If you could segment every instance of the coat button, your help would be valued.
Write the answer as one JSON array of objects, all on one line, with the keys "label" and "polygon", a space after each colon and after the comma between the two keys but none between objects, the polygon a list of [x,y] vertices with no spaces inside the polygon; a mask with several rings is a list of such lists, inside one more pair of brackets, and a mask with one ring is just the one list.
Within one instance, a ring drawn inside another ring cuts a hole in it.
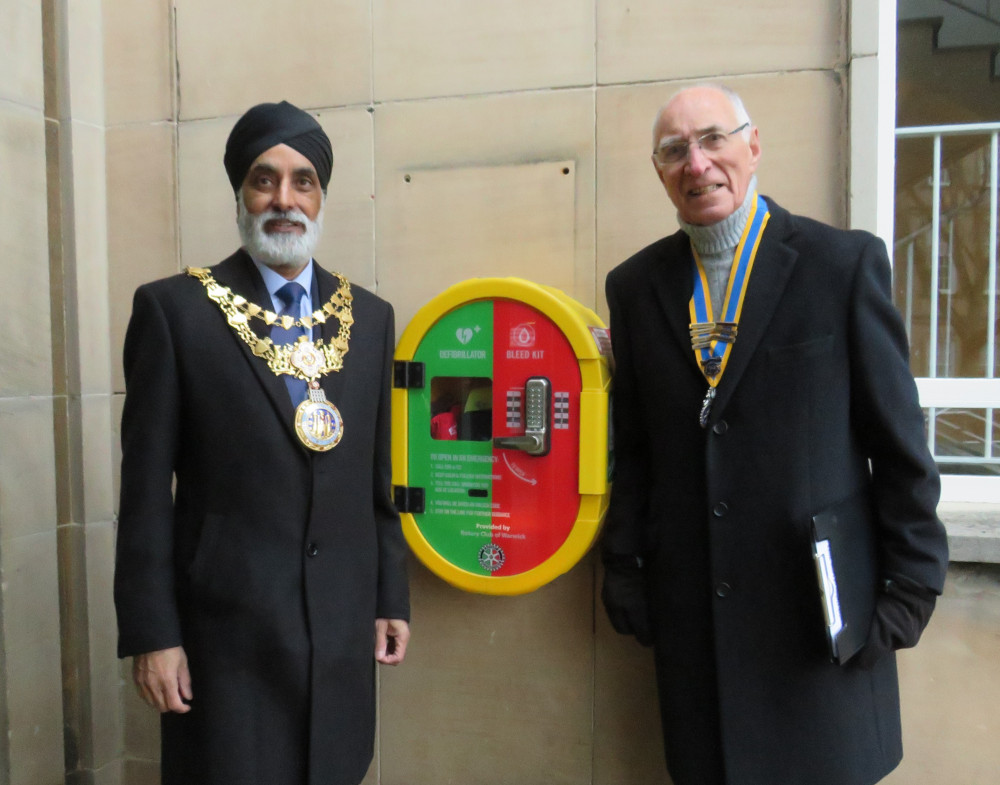
[{"label": "coat button", "polygon": [[720,598],[724,598],[728,596],[731,592],[731,587],[727,582],[723,582],[717,585],[716,591],[716,595]]},{"label": "coat button", "polygon": [[713,511],[713,515],[719,518],[724,517],[728,513],[729,509],[728,505],[724,502],[719,502],[714,506]]},{"label": "coat button", "polygon": [[309,557],[314,557],[318,555],[319,549],[315,543],[309,543],[306,552]]},{"label": "coat button", "polygon": [[713,427],[713,432],[718,435],[724,435],[728,430],[728,426],[727,422],[723,420],[717,423]]}]

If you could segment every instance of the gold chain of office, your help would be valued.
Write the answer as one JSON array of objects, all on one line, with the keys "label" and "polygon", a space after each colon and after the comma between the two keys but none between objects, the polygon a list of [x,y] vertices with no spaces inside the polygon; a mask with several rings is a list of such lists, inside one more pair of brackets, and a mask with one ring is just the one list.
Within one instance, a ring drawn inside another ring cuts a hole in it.
[{"label": "gold chain of office", "polygon": [[[209,298],[218,304],[229,324],[249,347],[254,355],[265,360],[270,370],[277,375],[288,374],[308,382],[333,371],[340,371],[343,366],[343,359],[349,349],[350,331],[353,324],[352,305],[353,298],[348,280],[337,272],[339,287],[327,303],[310,315],[297,320],[290,316],[282,316],[249,301],[216,281],[207,268],[187,267],[187,274],[198,279],[204,285]],[[297,326],[309,329],[316,323],[324,324],[331,315],[339,321],[339,332],[328,344],[321,339],[312,344],[317,353],[304,364],[298,356],[305,344],[311,344],[304,336],[296,343],[277,345],[268,337],[260,337],[250,328],[250,320],[257,317],[270,326],[278,324],[287,330]]]}]

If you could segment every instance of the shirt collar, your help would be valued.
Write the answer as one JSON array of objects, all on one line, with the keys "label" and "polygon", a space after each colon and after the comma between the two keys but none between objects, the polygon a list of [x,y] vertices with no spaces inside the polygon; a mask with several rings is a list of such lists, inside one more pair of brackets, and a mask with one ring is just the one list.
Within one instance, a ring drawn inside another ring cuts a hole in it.
[{"label": "shirt collar", "polygon": [[[278,313],[282,307],[280,300],[276,296],[276,292],[289,281],[271,268],[251,256],[252,261],[260,273],[271,297],[273,309]],[[307,305],[303,310],[309,313],[313,310],[311,306],[313,270],[313,260],[310,260],[300,272],[293,281],[299,283],[304,289],[306,294],[305,299]]]}]

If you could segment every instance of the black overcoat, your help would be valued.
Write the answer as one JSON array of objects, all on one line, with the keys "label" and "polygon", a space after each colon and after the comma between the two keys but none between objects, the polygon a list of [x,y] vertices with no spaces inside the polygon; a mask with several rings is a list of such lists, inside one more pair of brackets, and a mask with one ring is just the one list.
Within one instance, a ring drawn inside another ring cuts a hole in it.
[{"label": "black overcoat", "polygon": [[890,270],[883,242],[866,232],[839,230],[791,214],[768,200],[771,214],[752,273],[734,347],[705,430],[697,422],[707,385],[696,364],[688,332],[693,276],[689,238],[681,231],[650,245],[609,273],[606,286],[616,367],[614,382],[616,475],[603,543],[607,553],[644,555],[668,768],[678,785],[869,785],[882,777],[902,759],[896,657],[887,655],[870,671],[828,661],[810,542],[811,516],[853,498],[873,510],[879,576],[906,578],[940,593],[947,564],[945,532],[935,513],[940,481],[925,442],[923,419],[910,370],[904,327],[891,301]]},{"label": "black overcoat", "polygon": [[[352,286],[354,322],[342,371],[325,375],[321,387],[343,415],[344,431],[340,444],[325,454],[308,451],[294,435],[294,408],[285,384],[242,341],[198,280],[182,273],[138,288],[124,347],[126,390],[122,427],[123,456],[115,583],[120,657],[183,645],[189,658],[194,696],[190,713],[164,715],[162,725],[163,785],[351,785],[362,779],[372,758],[374,726],[374,622],[377,617],[409,619],[404,542],[390,494],[390,375],[394,338],[392,306],[364,289]],[[254,303],[271,303],[262,278],[242,250],[211,269],[217,280]],[[336,278],[314,264],[320,304],[327,301],[337,286]],[[328,341],[340,325],[332,318],[321,329]],[[268,328],[259,320],[252,320],[262,336]]]}]

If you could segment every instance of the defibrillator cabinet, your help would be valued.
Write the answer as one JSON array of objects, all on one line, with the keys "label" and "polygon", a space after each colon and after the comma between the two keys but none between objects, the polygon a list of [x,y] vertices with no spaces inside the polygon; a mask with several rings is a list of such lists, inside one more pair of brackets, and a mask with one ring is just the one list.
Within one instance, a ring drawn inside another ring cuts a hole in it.
[{"label": "defibrillator cabinet", "polygon": [[508,595],[530,592],[566,572],[580,560],[596,540],[607,505],[609,490],[609,335],[599,316],[556,289],[516,278],[486,278],[464,281],[444,291],[420,310],[405,330],[396,349],[392,398],[393,424],[393,491],[407,541],[419,559],[435,574],[463,590]]}]

